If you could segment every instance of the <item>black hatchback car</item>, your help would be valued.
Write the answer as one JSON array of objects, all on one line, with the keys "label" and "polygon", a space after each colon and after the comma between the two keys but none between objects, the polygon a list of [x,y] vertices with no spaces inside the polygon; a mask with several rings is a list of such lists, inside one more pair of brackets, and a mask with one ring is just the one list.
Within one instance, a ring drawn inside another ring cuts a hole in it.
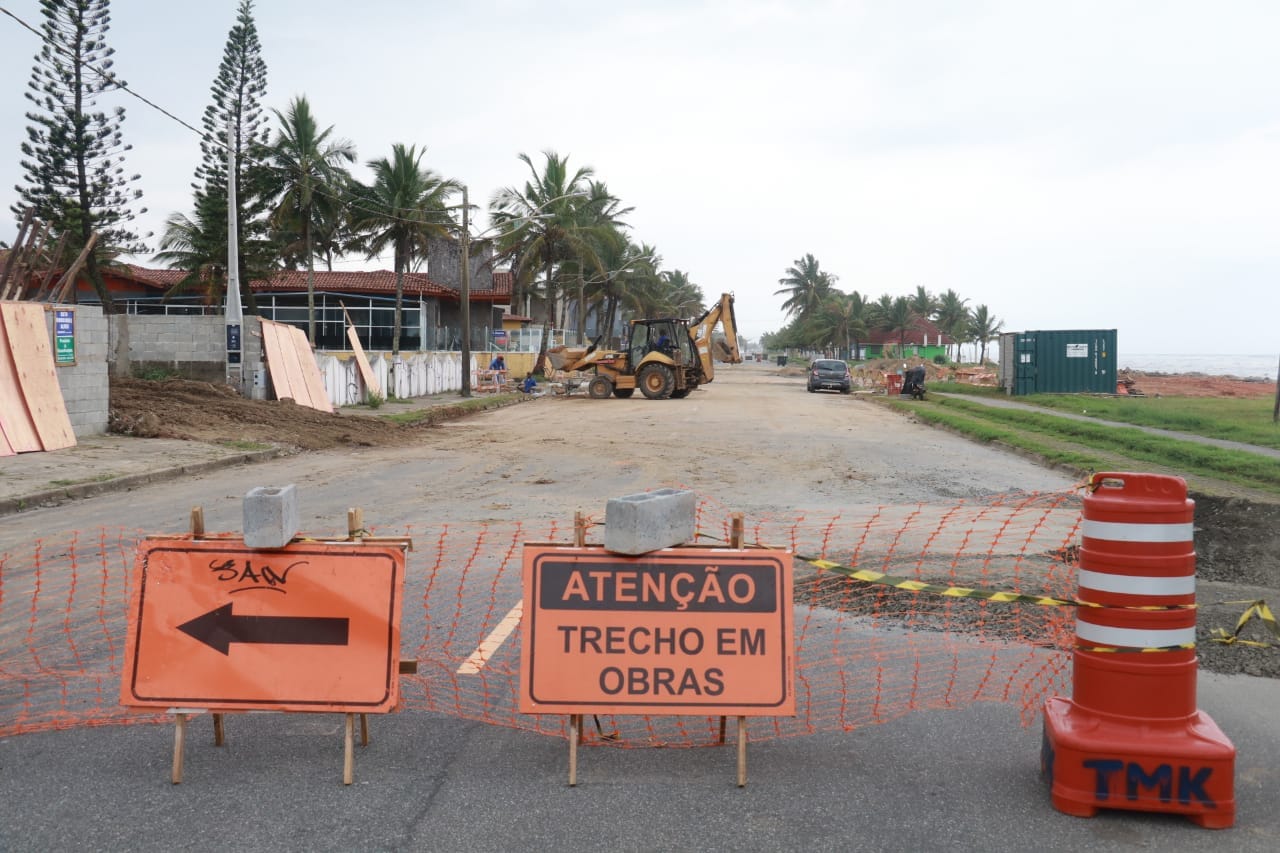
[{"label": "black hatchback car", "polygon": [[846,394],[850,392],[852,378],[847,363],[841,360],[829,359],[817,359],[811,364],[807,382],[807,389],[811,394],[821,389],[836,390]]}]

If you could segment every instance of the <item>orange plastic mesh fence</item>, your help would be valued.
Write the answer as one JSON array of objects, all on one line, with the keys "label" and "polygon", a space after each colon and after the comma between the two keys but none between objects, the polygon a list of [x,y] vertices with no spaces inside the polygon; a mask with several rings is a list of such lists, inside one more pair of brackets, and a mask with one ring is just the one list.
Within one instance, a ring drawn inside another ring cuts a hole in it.
[{"label": "orange plastic mesh fence", "polygon": [[[852,506],[840,514],[786,513],[746,518],[746,542],[791,550],[795,559],[796,718],[763,718],[751,724],[753,740],[846,730],[890,720],[919,709],[960,708],[979,701],[1014,702],[1031,721],[1048,695],[1065,692],[1074,609],[951,597],[861,582],[806,562],[805,558],[932,583],[1071,598],[1075,574],[1067,561],[1079,532],[1081,506],[1078,492],[1016,493],[946,505]],[[118,703],[130,588],[140,531],[118,529],[78,535],[69,542],[36,541],[29,552],[0,555],[0,736],[66,727],[152,721],[165,717],[123,709]],[[522,545],[531,541],[570,542],[573,525],[491,522],[374,530],[373,534],[411,536],[402,622],[402,657],[418,659],[418,674],[402,676],[401,712],[427,711],[556,735],[567,732],[563,716],[518,714],[520,631],[515,631],[482,665],[468,664],[479,646],[521,600]],[[686,746],[715,742],[721,721],[715,717],[619,716],[588,723],[588,736],[621,746]],[[731,508],[703,501],[698,507],[698,544],[710,546],[728,542]],[[588,529],[588,543],[602,541],[599,529]]]}]

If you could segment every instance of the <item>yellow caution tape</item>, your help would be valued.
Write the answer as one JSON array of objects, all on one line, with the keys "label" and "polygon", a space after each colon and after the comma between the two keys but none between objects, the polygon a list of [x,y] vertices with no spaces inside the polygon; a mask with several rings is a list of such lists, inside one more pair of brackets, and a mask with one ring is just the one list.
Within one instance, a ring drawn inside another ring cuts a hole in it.
[{"label": "yellow caution tape", "polygon": [[1013,592],[934,584],[897,577],[874,571],[856,569],[827,560],[796,554],[798,558],[820,569],[831,571],[867,583],[882,585],[913,592],[926,592],[947,597],[980,599],[1004,603],[1022,602],[1046,606],[1074,606],[1083,602]]},{"label": "yellow caution tape", "polygon": [[[945,597],[978,599],[1002,603],[1023,603],[1057,607],[1068,606],[1093,608],[1148,611],[1187,610],[1197,608],[1197,604],[1149,605],[1111,605],[1077,599],[1066,599],[1000,590],[934,584],[864,569],[857,569],[828,560],[796,553],[794,557],[820,569],[840,574],[865,583],[887,586],[913,592],[925,592]],[[724,541],[715,537],[700,534],[700,538]],[[758,547],[772,548],[758,543]]]},{"label": "yellow caution tape", "polygon": [[1222,628],[1214,629],[1212,638],[1215,642],[1263,648],[1280,647],[1280,642],[1274,643],[1243,639],[1239,637],[1241,631],[1255,616],[1280,641],[1280,626],[1264,600],[1254,600],[1256,601],[1224,602],[1228,604],[1245,604],[1249,605],[1237,622],[1234,631],[1228,632]]},{"label": "yellow caution tape", "polygon": [[1076,606],[1093,608],[1153,611],[1195,609],[1197,604],[1155,605],[1110,605],[1076,599],[1064,599],[1006,591],[934,584],[897,577],[874,571],[856,569],[827,560],[797,554],[796,557],[818,568],[844,575],[859,581],[915,592],[925,592],[946,597],[978,599],[1003,603],[1026,603],[1044,606]]}]

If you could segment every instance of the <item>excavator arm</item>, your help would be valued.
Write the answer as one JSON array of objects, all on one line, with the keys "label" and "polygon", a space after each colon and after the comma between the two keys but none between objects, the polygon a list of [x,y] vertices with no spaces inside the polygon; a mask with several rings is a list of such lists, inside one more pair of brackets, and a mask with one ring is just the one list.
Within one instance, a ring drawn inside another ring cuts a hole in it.
[{"label": "excavator arm", "polygon": [[[742,363],[742,358],[739,346],[733,295],[725,292],[718,302],[690,324],[689,330],[701,363],[705,383],[714,379],[714,363],[717,359],[722,362],[733,364]],[[724,337],[713,341],[712,335],[718,323],[723,327]]]}]

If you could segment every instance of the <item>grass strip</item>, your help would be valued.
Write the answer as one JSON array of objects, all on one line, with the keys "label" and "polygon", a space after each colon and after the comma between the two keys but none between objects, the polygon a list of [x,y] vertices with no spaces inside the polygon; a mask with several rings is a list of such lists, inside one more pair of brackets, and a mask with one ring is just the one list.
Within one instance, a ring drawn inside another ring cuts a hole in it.
[{"label": "grass strip", "polygon": [[1031,434],[1014,430],[953,411],[911,404],[892,402],[890,406],[904,413],[909,413],[920,420],[948,428],[956,432],[984,443],[997,443],[1033,454],[1051,464],[1067,466],[1084,471],[1104,470],[1114,466],[1115,460],[1100,454],[1092,454],[1076,448],[1039,440]]},{"label": "grass strip", "polygon": [[[907,410],[923,419],[947,425],[981,441],[997,441],[1041,455],[1047,460],[1097,470],[1110,464],[1102,454],[1114,454],[1127,459],[1146,462],[1183,472],[1185,476],[1203,476],[1280,494],[1280,461],[1244,451],[1229,450],[1161,436],[1155,436],[1134,427],[1116,427],[1061,418],[1054,415],[991,407],[963,400],[943,398],[925,405],[892,403],[895,408]],[[1099,455],[1079,454],[1087,463],[1072,460],[1073,453],[1035,440],[1035,435],[1079,445],[1097,451]],[[1048,447],[1047,454],[1036,446]]]},{"label": "grass strip", "polygon": [[[1033,394],[1016,397],[1018,403],[1078,414],[1097,419],[1147,426],[1280,449],[1280,426],[1273,421],[1274,400],[1264,399],[1169,397],[1131,397],[1073,394]],[[1009,399],[1002,388],[947,382],[930,384],[930,390],[963,396]]]},{"label": "grass strip", "polygon": [[468,399],[461,399],[457,402],[432,406],[400,413],[379,415],[379,417],[393,423],[405,425],[430,425],[520,402],[524,395],[517,393],[500,393]]}]

